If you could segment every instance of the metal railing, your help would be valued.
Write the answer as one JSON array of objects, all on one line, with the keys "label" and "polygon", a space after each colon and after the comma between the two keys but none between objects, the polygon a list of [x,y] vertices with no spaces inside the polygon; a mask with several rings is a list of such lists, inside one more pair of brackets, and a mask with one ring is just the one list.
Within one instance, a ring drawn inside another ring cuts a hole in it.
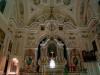
[{"label": "metal railing", "polygon": [[66,72],[65,73],[64,68],[56,68],[52,69],[48,68],[47,69],[37,72],[30,72],[24,71],[26,72],[22,71],[24,72],[20,72],[20,75],[42,75],[51,74],[64,75],[64,73],[70,74],[75,75],[73,74],[78,74],[78,75],[82,73],[82,74],[86,75],[87,74],[87,70],[86,69],[82,69],[78,68],[76,70],[72,70],[70,69]]}]

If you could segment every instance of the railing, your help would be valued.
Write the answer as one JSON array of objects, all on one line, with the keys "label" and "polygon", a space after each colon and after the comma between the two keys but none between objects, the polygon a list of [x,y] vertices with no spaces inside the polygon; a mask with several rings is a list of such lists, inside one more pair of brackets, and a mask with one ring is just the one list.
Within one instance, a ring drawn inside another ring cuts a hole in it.
[{"label": "railing", "polygon": [[80,74],[85,75],[87,75],[87,70],[86,69],[82,69],[78,68],[76,70],[72,70],[68,69],[70,70],[65,72],[64,69],[65,68],[56,68],[52,69],[48,68],[43,70],[41,71],[43,72],[38,71],[40,72],[25,72],[27,71],[23,72],[25,71],[19,73],[21,74],[18,75],[48,75],[48,74],[52,75],[50,74],[55,75],[64,75],[65,73],[69,75],[82,75]]},{"label": "railing", "polygon": [[[65,73],[60,73],[62,72],[58,73],[60,72],[52,72],[40,73],[42,72],[36,73],[37,72],[31,73],[27,73],[23,72],[18,75],[50,75],[48,74],[53,75],[64,75]],[[67,74],[70,75],[82,75],[80,74],[88,75],[85,73],[67,73],[66,74],[67,75]]]}]

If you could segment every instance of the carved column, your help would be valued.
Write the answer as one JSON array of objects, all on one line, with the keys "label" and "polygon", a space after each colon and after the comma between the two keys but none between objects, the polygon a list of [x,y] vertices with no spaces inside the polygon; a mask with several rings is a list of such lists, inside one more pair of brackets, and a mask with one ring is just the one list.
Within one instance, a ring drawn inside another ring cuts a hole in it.
[{"label": "carved column", "polygon": [[64,44],[60,43],[59,46],[59,57],[61,62],[59,63],[64,63],[65,59],[64,58],[64,47],[63,49]]},{"label": "carved column", "polygon": [[41,56],[39,60],[40,69],[40,73],[41,71],[43,74],[44,69],[45,59],[45,44],[41,43],[43,44],[40,44],[41,48],[40,50]]},{"label": "carved column", "polygon": [[4,41],[3,48],[3,54],[6,55],[7,55],[8,51],[9,42],[10,42],[9,34],[6,34]]},{"label": "carved column", "polygon": [[[34,58],[35,62],[37,61],[37,54],[38,48],[34,48],[35,54],[35,60]],[[36,63],[35,63],[35,64],[36,64]]]}]

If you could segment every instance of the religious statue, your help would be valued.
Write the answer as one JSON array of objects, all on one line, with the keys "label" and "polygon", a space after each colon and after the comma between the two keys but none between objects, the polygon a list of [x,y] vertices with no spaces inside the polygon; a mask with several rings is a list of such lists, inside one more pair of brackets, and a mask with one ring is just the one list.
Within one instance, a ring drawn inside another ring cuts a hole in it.
[{"label": "religious statue", "polygon": [[26,57],[26,63],[27,65],[31,65],[33,61],[32,57],[31,56],[27,56],[29,57]]}]

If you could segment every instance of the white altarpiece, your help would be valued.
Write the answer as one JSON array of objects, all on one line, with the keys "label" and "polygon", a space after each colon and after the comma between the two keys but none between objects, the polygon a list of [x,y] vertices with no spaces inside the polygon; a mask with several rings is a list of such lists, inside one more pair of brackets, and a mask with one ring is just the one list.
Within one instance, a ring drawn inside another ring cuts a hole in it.
[{"label": "white altarpiece", "polygon": [[[56,53],[55,57],[54,55],[53,58],[49,56],[48,50],[48,46],[50,42],[46,42],[48,43],[43,43],[39,46],[41,46],[41,53],[40,51],[41,55],[41,56],[38,63],[40,66],[40,70],[39,71],[43,73],[43,75],[47,74],[48,75],[51,73],[51,74],[54,73],[58,75],[59,75],[63,74],[64,66],[65,65],[67,61],[64,57],[63,50],[64,52],[63,47],[63,43],[58,43],[60,42],[56,43],[57,50],[55,51]],[[52,58],[55,63],[55,68],[53,69],[50,68],[50,61]],[[51,41],[51,40],[50,39],[50,41]]]}]

